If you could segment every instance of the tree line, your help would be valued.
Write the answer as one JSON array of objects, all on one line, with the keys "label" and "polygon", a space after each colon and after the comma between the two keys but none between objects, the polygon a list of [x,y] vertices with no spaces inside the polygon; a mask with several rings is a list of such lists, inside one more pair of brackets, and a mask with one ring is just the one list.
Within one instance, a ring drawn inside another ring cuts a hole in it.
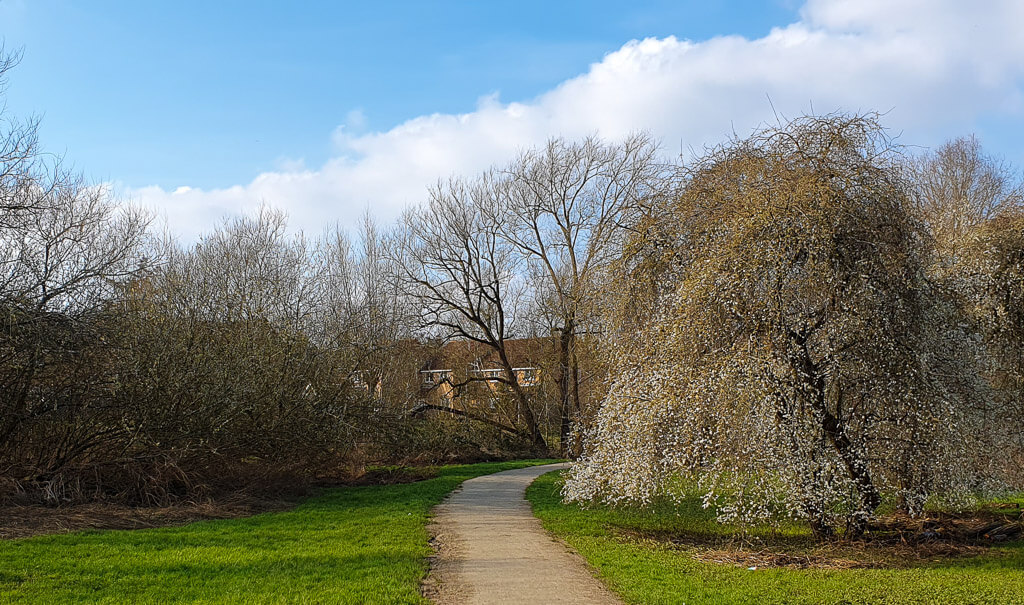
[{"label": "tree line", "polygon": [[[227,218],[190,245],[158,232],[147,214],[113,198],[39,149],[36,122],[3,115],[0,124],[0,381],[0,493],[57,502],[90,497],[157,503],[223,489],[340,477],[366,464],[551,453],[580,458],[565,491],[571,499],[646,502],[671,492],[683,479],[729,520],[804,518],[824,537],[841,525],[858,532],[887,497],[913,513],[933,497],[953,499],[1022,483],[1024,418],[1024,196],[1018,174],[966,137],[922,155],[897,147],[873,115],[807,116],[707,150],[694,160],[667,162],[650,136],[635,135],[618,142],[556,139],[474,177],[442,180],[393,225],[381,227],[367,215],[354,236],[336,226],[315,237],[290,233],[284,213],[266,207],[253,216]],[[472,413],[422,412],[418,368],[443,342],[473,342],[497,359],[500,402]],[[520,385],[510,343],[525,337],[548,343],[543,390]],[[6,54],[0,77],[17,62]]]},{"label": "tree line", "polygon": [[[315,237],[290,233],[284,213],[265,207],[254,216],[229,217],[188,245],[155,229],[151,215],[114,198],[106,187],[92,184],[38,147],[37,122],[3,114],[0,167],[3,328],[0,337],[0,479],[3,495],[52,501],[98,498],[157,503],[247,485],[305,481],[357,471],[365,464],[550,453],[565,445],[598,374],[582,368],[580,336],[592,328],[592,290],[608,267],[622,226],[651,197],[659,169],[650,140],[639,136],[619,145],[557,141],[475,179],[452,180],[430,189],[426,203],[408,211],[399,224],[383,229],[367,215],[354,237],[336,226]],[[480,415],[412,414],[420,394],[418,370],[424,359],[452,338],[481,343],[500,361],[501,403]],[[533,336],[552,343],[548,388],[528,390],[519,384],[507,342]],[[13,68],[17,57],[6,55],[0,76]]]}]

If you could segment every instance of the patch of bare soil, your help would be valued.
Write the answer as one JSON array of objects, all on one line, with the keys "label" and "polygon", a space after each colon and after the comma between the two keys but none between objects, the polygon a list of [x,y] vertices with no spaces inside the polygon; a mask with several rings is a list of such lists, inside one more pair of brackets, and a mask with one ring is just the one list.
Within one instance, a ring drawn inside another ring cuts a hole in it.
[{"label": "patch of bare soil", "polygon": [[389,485],[410,483],[434,478],[438,476],[439,468],[431,466],[424,466],[420,467],[392,467],[370,468],[355,478],[344,482],[345,485],[357,486],[374,485]]},{"label": "patch of bare soil", "polygon": [[774,552],[767,550],[755,551],[708,550],[693,553],[693,558],[701,561],[747,567],[762,568],[821,569],[845,569],[879,567],[868,562],[832,556],[790,554]]},{"label": "patch of bare soil", "polygon": [[430,535],[430,544],[433,552],[429,559],[429,573],[421,585],[421,594],[436,605],[453,605],[467,601],[467,589],[458,582],[459,567],[463,554],[463,545],[457,534],[451,515],[442,512],[434,517],[427,528]]},{"label": "patch of bare soil", "polygon": [[644,531],[620,528],[614,531],[620,540],[640,541],[689,552],[693,558],[701,561],[747,567],[806,569],[904,568],[942,561],[969,558],[992,553],[992,549],[1006,543],[1024,540],[1024,516],[1019,509],[1009,507],[965,514],[938,513],[918,518],[901,515],[883,517],[872,523],[865,535],[858,539],[815,542],[808,537],[764,537],[707,535],[703,534]]},{"label": "patch of bare soil", "polygon": [[1024,539],[1024,512],[1015,507],[1002,507],[980,512],[964,513],[937,513],[915,518],[902,515],[884,517],[871,524],[869,529],[871,540],[877,541],[927,545],[937,543],[944,543],[952,545],[990,545]]},{"label": "patch of bare soil", "polygon": [[159,507],[139,507],[106,502],[57,506],[31,505],[0,505],[0,539],[13,539],[45,534],[62,533],[86,529],[137,529],[170,526],[178,526],[202,520],[236,518],[267,512],[287,510],[297,504],[295,499],[268,499],[250,496],[236,496],[224,500],[195,503],[191,502]]}]

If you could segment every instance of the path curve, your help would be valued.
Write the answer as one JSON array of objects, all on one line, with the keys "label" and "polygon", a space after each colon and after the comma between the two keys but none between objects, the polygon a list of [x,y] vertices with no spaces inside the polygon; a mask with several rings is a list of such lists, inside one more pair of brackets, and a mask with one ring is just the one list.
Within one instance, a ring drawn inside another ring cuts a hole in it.
[{"label": "path curve", "polygon": [[435,516],[431,529],[437,551],[430,576],[424,586],[424,594],[440,605],[541,604],[582,603],[598,605],[617,605],[621,603],[592,573],[580,556],[545,532],[524,497],[527,486],[543,473],[567,468],[568,464],[555,464],[505,471],[468,480],[434,510]]}]

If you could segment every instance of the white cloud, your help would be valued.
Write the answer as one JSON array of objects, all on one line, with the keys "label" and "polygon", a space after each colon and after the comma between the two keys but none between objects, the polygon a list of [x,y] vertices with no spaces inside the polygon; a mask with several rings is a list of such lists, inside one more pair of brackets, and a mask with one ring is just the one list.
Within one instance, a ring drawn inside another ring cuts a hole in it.
[{"label": "white cloud", "polygon": [[957,0],[809,0],[800,13],[800,22],[777,28],[759,40],[727,35],[698,43],[670,38],[632,41],[591,66],[588,71],[529,101],[502,103],[496,95],[480,99],[474,112],[459,115],[439,114],[417,117],[384,132],[365,132],[367,122],[362,110],[352,110],[332,135],[338,154],[315,171],[297,163],[261,175],[248,184],[210,191],[182,186],[170,193],[154,186],[126,191],[132,198],[165,214],[172,230],[190,239],[227,213],[250,212],[263,202],[288,210],[294,227],[315,233],[334,221],[352,225],[367,206],[384,222],[393,219],[405,205],[421,200],[427,185],[453,174],[471,175],[511,157],[516,151],[552,136],[575,137],[593,133],[615,139],[635,130],[648,130],[663,141],[667,154],[718,142],[734,131],[742,136],[758,125],[773,120],[772,107],[789,118],[807,112],[887,110],[886,123],[908,143],[929,144],[976,129],[978,120],[1017,122],[1024,111],[1024,38],[1015,31],[1024,20],[1024,3],[1014,0],[968,3]]},{"label": "white cloud", "polygon": [[346,115],[345,123],[344,125],[351,131],[356,132],[360,132],[366,129],[368,122],[364,112],[360,107],[349,111]]}]

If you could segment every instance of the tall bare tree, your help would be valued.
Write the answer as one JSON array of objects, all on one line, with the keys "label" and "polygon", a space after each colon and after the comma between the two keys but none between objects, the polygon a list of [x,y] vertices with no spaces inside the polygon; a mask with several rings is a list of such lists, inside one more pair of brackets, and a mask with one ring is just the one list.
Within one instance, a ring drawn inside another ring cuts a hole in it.
[{"label": "tall bare tree", "polygon": [[[515,335],[526,304],[526,286],[522,276],[523,262],[518,250],[503,237],[495,206],[499,203],[492,176],[486,175],[473,181],[453,179],[432,188],[427,204],[406,213],[391,248],[396,266],[401,268],[408,292],[417,302],[423,326],[446,339],[458,338],[482,344],[494,352],[503,373],[497,380],[508,388],[516,405],[515,413],[506,418],[505,427],[528,438],[539,450],[547,447],[530,397],[519,383],[507,345],[508,340]],[[522,426],[514,426],[518,417],[522,418]]]},{"label": "tall bare tree", "polygon": [[336,228],[331,231],[322,253],[328,261],[328,301],[324,326],[328,326],[336,346],[349,347],[358,352],[357,362],[351,369],[351,377],[370,393],[380,393],[382,400],[408,407],[409,401],[404,401],[411,389],[399,387],[408,373],[399,368],[405,352],[402,348],[412,336],[412,313],[409,299],[402,291],[400,273],[391,256],[386,253],[387,241],[371,214],[365,213],[353,244],[346,232]]},{"label": "tall bare tree", "polygon": [[[68,358],[79,346],[72,336],[75,331],[88,332],[88,323],[106,306],[118,288],[140,272],[147,262],[141,253],[149,220],[145,213],[118,204],[106,188],[89,184],[79,175],[64,168],[58,159],[43,153],[37,145],[37,121],[20,121],[0,111],[0,309],[2,326],[0,348],[0,448],[11,447],[11,441],[24,424],[44,414],[62,414],[70,410],[54,395],[66,386],[60,370],[52,371],[55,360]],[[18,60],[0,50],[0,93],[5,75]]]},{"label": "tall bare tree", "polygon": [[581,333],[595,330],[596,300],[611,262],[615,259],[628,227],[635,223],[640,210],[664,185],[664,169],[656,159],[656,147],[647,135],[634,135],[615,145],[591,137],[577,143],[553,138],[543,148],[526,152],[491,178],[500,179],[499,203],[490,207],[499,212],[493,219],[501,233],[524,258],[534,289],[535,300],[557,342],[557,386],[561,409],[560,432],[562,452],[568,452],[572,427],[583,411],[581,399],[581,365],[578,347]]},{"label": "tall bare tree", "polygon": [[965,242],[970,231],[982,223],[1007,210],[1024,207],[1024,182],[1005,161],[986,155],[975,136],[954,139],[917,158],[913,164],[918,191],[919,211],[938,247],[944,254],[952,258]]},{"label": "tall bare tree", "polygon": [[916,159],[913,165],[918,193],[919,211],[929,230],[931,246],[929,275],[936,284],[953,295],[981,341],[979,349],[983,369],[994,396],[990,398],[978,398],[974,403],[981,422],[976,431],[977,442],[985,443],[987,451],[1000,450],[1004,455],[995,457],[982,453],[978,463],[990,471],[981,475],[992,481],[1019,483],[1024,477],[1020,470],[1024,454],[1024,323],[1024,271],[1021,261],[1024,250],[1024,176],[1003,160],[985,153],[977,139],[972,136],[955,139]]}]

